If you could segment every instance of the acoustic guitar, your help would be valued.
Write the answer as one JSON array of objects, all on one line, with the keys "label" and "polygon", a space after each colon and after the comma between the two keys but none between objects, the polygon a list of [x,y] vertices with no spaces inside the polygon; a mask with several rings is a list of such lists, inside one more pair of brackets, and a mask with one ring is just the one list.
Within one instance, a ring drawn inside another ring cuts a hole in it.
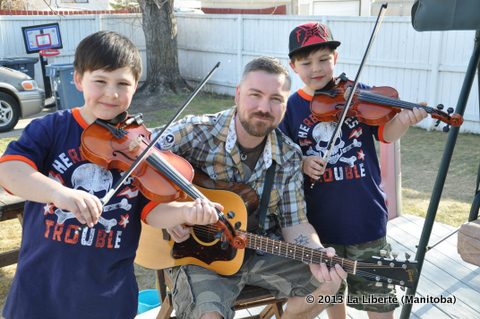
[{"label": "acoustic guitar", "polygon": [[[259,205],[257,200],[249,198],[244,194],[251,196],[250,191],[256,195],[255,191],[246,185],[235,183],[228,183],[225,187],[231,190],[217,189],[219,182],[210,181],[202,181],[202,185],[210,188],[196,186],[204,195],[212,201],[223,205],[229,221],[236,231],[236,235],[244,236],[247,248],[307,263],[326,263],[328,267],[339,263],[346,272],[383,284],[412,288],[417,276],[417,263],[413,261],[399,261],[394,258],[374,257],[368,260],[359,261],[336,257],[327,257],[324,252],[303,246],[286,242],[247,232],[247,209],[256,209],[255,205]],[[222,275],[233,275],[240,269],[244,259],[245,250],[235,248],[226,241],[222,233],[210,225],[196,225],[192,227],[191,235],[189,239],[181,243],[176,243],[168,237],[167,232],[142,223],[142,230],[135,262],[144,267],[157,270],[188,264],[198,265]],[[242,197],[237,194],[243,192]],[[198,184],[197,177],[194,183]]]}]

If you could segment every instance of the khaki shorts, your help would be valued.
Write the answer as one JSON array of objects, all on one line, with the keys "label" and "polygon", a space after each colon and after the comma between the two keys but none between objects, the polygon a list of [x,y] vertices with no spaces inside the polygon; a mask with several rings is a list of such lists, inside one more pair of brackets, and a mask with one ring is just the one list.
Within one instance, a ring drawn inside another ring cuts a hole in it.
[{"label": "khaki shorts", "polygon": [[270,291],[278,298],[282,298],[294,296],[305,296],[314,291],[319,285],[318,281],[314,278],[307,264],[268,254],[258,255],[250,249],[246,255],[245,260],[239,272],[231,276],[222,276],[198,266],[192,265],[183,266],[172,269],[172,276],[174,280],[173,299],[173,304],[178,318],[198,318],[205,312],[217,312],[225,318],[233,318],[235,313],[232,307],[238,295],[246,284],[262,287]]},{"label": "khaki shorts", "polygon": [[[352,245],[323,244],[326,247],[334,247],[337,255],[341,257],[356,260],[364,260],[374,256],[379,256],[380,250],[387,250],[387,257],[391,252],[391,247],[387,242],[385,237],[376,240],[360,244]],[[363,300],[362,296],[367,296],[386,297],[386,298],[395,296],[395,288],[379,287],[376,286],[374,281],[367,280],[362,277],[349,274],[347,278],[348,292],[348,296],[347,301],[350,300],[354,301]],[[347,303],[347,305],[359,310],[377,312],[388,312],[392,311],[397,307],[399,307],[399,303],[365,304],[359,302],[351,303]],[[343,283],[337,295],[345,295],[345,291],[346,285]]]}]

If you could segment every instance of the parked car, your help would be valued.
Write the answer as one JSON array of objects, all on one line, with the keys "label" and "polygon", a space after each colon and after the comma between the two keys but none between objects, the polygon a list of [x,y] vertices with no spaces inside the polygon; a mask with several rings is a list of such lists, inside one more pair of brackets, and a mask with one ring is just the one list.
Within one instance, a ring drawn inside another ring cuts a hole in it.
[{"label": "parked car", "polygon": [[45,100],[45,91],[39,88],[35,80],[23,73],[6,67],[0,67],[0,132],[5,132],[13,129],[21,117],[24,118],[41,112],[44,106]]}]

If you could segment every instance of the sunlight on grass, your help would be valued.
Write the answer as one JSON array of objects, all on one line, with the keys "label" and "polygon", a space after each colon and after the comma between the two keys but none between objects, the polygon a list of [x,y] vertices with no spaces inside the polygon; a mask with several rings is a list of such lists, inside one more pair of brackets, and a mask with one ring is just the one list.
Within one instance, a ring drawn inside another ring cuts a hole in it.
[{"label": "sunlight on grass", "polygon": [[[436,216],[435,221],[453,226],[458,226],[462,224],[467,220],[470,210],[471,202],[464,202],[457,200],[447,199],[441,201],[439,204]],[[407,188],[402,188],[402,214],[407,214],[421,217],[425,217],[430,203],[430,194],[423,193]]]}]

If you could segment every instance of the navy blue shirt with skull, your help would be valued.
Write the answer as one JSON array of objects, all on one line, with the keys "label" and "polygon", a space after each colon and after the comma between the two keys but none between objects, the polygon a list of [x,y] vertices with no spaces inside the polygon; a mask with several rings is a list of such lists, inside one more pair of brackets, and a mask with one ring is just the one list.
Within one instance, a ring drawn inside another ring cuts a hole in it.
[{"label": "navy blue shirt with skull", "polygon": [[[138,244],[141,227],[140,218],[142,210],[148,202],[129,179],[104,208],[100,220],[93,228],[79,228],[80,224],[71,212],[64,211],[50,204],[27,201],[25,205],[21,247],[18,265],[3,313],[6,319],[23,318],[134,318],[136,314],[138,290],[133,267],[133,262]],[[32,121],[27,127],[18,141],[10,143],[0,161],[21,160],[41,173],[68,187],[88,192],[102,199],[120,177],[120,171],[104,169],[84,159],[80,151],[81,134],[88,125],[82,118],[78,108],[53,113]]]},{"label": "navy blue shirt with skull", "polygon": [[[383,127],[370,126],[360,122],[354,117],[348,117],[342,127],[340,137],[335,143],[325,172],[311,189],[311,178],[305,175],[305,196],[307,204],[307,216],[310,222],[315,228],[323,243],[348,245],[357,244],[378,239],[386,235],[386,225],[388,217],[384,192],[381,185],[381,176],[379,164],[375,149],[374,138],[382,140],[382,133]],[[313,98],[300,89],[289,97],[286,114],[280,126],[282,131],[301,147],[304,156],[313,155],[323,157],[336,126],[336,122],[321,122],[313,116],[310,110],[310,102]]]}]

